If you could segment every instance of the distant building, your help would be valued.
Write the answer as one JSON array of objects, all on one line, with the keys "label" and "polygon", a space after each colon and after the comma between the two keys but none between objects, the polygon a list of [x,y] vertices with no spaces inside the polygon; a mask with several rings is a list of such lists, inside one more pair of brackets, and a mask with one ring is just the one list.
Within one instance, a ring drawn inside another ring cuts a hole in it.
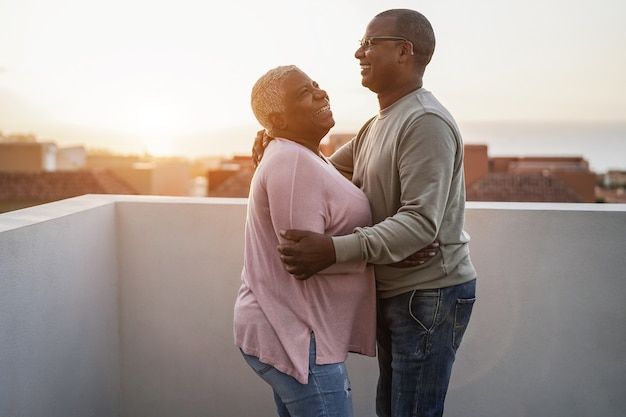
[{"label": "distant building", "polygon": [[135,190],[106,169],[89,170],[84,169],[86,154],[83,147],[58,148],[53,142],[37,142],[32,135],[17,135],[0,139],[0,213],[19,209],[86,194],[138,194]]},{"label": "distant building", "polygon": [[626,187],[626,171],[616,170],[609,170],[604,176],[603,181],[603,185],[607,188],[617,188],[622,187],[622,188]]},{"label": "distant building", "polygon": [[135,156],[100,153],[98,154],[88,154],[86,165],[88,169],[108,169],[114,174],[127,183],[139,194],[144,195],[179,196],[191,196],[193,185],[193,180],[191,176],[191,164],[187,159],[179,158],[146,158]]},{"label": "distant building", "polygon": [[490,163],[487,149],[487,145],[466,145],[464,147],[464,156],[465,178],[466,187],[470,187],[470,186],[488,175],[490,170]]},{"label": "distant building", "polygon": [[596,187],[596,194],[600,201],[608,203],[626,203],[626,171],[616,170],[610,170],[602,177],[602,187]]},{"label": "distant building", "polygon": [[57,149],[56,162],[56,170],[76,170],[84,168],[86,164],[87,153],[83,146],[73,146],[71,147],[61,147]]},{"label": "distant building", "polygon": [[467,201],[549,202],[567,202],[578,203],[582,202],[591,203],[596,201],[596,187],[597,175],[589,169],[588,162],[582,157],[488,157],[486,145],[465,145],[465,168],[467,195]]},{"label": "distant building", "polygon": [[57,167],[56,157],[58,148],[54,143],[48,142],[1,141],[0,144],[0,170],[18,172],[49,171],[55,171]]},{"label": "distant building", "polygon": [[230,159],[222,161],[219,165],[208,170],[207,175],[207,197],[248,197],[250,188],[250,184],[254,171],[253,161],[251,156],[236,156]]}]

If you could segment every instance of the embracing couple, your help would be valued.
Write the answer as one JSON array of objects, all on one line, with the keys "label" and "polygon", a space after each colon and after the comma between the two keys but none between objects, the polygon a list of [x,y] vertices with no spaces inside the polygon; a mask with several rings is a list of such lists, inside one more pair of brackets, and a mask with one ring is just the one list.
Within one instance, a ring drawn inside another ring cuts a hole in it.
[{"label": "embracing couple", "polygon": [[362,85],[377,94],[380,111],[364,125],[357,135],[328,158],[319,151],[320,142],[335,124],[328,94],[302,70],[292,65],[277,67],[264,74],[252,88],[251,107],[263,129],[256,137],[252,156],[257,167],[251,183],[245,233],[244,265],[234,311],[235,343],[252,369],[272,387],[279,417],[352,417],[352,400],[345,362],[349,351],[378,358],[379,368],[375,410],[379,417],[442,416],[453,363],[471,314],[475,298],[476,272],[469,257],[469,236],[464,232],[465,198],[462,139],[453,117],[423,85],[423,75],[435,49],[435,35],[427,18],[412,9],[391,9],[378,14],[369,23],[355,55],[361,66]]}]

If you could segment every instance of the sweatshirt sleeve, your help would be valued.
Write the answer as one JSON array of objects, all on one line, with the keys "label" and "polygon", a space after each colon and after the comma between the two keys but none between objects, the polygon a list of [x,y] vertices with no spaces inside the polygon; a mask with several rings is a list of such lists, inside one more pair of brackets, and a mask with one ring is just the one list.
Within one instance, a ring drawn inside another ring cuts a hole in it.
[{"label": "sweatshirt sleeve", "polygon": [[[362,259],[374,264],[387,264],[399,261],[435,240],[439,232],[450,196],[451,185],[455,169],[455,158],[457,151],[457,141],[453,131],[444,120],[434,114],[427,114],[416,119],[414,123],[405,130],[403,136],[397,139],[396,145],[398,154],[396,166],[391,169],[397,169],[400,183],[399,207],[397,211],[373,226],[356,228],[353,234],[333,238],[336,252],[337,262]],[[373,200],[372,204],[381,204]]]}]

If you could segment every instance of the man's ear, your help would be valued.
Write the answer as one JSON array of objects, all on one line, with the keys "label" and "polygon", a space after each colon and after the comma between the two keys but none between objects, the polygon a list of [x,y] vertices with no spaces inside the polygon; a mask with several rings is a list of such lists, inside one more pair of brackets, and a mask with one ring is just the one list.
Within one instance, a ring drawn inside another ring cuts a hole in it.
[{"label": "man's ear", "polygon": [[287,124],[287,122],[285,118],[282,113],[278,112],[274,112],[269,114],[269,119],[273,127],[276,128],[282,129],[286,128]]},{"label": "man's ear", "polygon": [[412,60],[414,53],[413,49],[413,45],[410,43],[405,43],[402,47],[402,51],[399,57],[398,58],[399,62],[405,62],[409,60]]}]

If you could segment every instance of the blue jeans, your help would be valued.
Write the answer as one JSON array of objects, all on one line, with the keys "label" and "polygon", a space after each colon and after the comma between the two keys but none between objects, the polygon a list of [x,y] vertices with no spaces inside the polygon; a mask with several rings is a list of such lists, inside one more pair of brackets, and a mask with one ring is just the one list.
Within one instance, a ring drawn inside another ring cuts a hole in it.
[{"label": "blue jeans", "polygon": [[246,361],[259,376],[272,387],[279,417],[352,417],[353,413],[351,389],[346,367],[344,362],[334,364],[322,365],[315,365],[316,352],[314,335],[312,335],[310,344],[308,384],[304,385],[300,383],[294,378],[279,371],[270,365],[260,362],[258,358],[242,353]]},{"label": "blue jeans", "polygon": [[379,299],[378,306],[377,333],[379,374],[377,390],[376,410],[379,417],[433,417],[442,415],[453,363],[470,317],[475,299],[476,279],[469,282],[446,288],[413,291],[389,298]]}]

